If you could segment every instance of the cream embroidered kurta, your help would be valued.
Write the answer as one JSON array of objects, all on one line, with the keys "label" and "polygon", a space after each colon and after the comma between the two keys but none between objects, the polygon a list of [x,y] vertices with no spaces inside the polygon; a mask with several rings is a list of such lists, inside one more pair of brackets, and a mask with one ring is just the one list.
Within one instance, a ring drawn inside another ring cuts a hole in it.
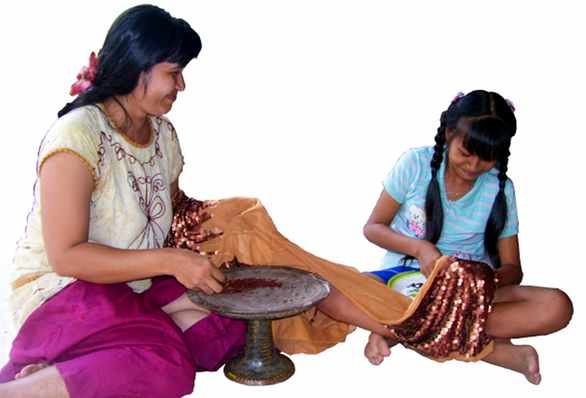
[{"label": "cream embroidered kurta", "polygon": [[[150,117],[152,132],[150,142],[144,146],[134,143],[115,129],[100,106],[85,106],[72,111],[55,122],[41,143],[37,167],[37,173],[45,161],[53,155],[64,151],[74,154],[84,161],[92,173],[95,183],[90,204],[89,241],[121,249],[149,249],[162,247],[172,220],[172,206],[169,185],[178,178],[183,166],[183,158],[174,128],[166,118]],[[35,184],[33,206],[28,218],[24,236],[18,243],[13,263],[12,288],[10,303],[13,321],[18,329],[29,314],[75,279],[57,275],[52,269],[47,257],[42,232],[40,200],[40,179]],[[142,292],[150,287],[150,280],[128,282],[136,292]]]}]

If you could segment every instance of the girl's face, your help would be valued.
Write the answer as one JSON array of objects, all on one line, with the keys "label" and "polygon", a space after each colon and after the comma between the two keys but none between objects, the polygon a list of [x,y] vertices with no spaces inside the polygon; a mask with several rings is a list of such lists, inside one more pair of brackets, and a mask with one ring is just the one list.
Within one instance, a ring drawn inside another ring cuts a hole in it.
[{"label": "girl's face", "polygon": [[137,87],[133,90],[132,95],[143,112],[149,115],[156,116],[164,115],[170,111],[179,91],[185,90],[185,82],[182,73],[183,69],[179,64],[163,62],[153,66],[149,72],[142,74]]},{"label": "girl's face", "polygon": [[460,178],[467,182],[473,182],[482,174],[487,172],[495,166],[496,161],[487,161],[480,158],[476,155],[469,152],[463,145],[464,139],[463,133],[457,135],[453,132],[447,132],[448,152],[448,162],[447,167]]}]

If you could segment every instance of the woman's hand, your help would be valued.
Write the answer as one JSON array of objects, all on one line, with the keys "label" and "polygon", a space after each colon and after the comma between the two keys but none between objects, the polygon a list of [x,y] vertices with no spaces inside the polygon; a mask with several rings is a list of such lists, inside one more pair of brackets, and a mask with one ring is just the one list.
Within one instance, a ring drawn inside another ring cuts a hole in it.
[{"label": "woman's hand", "polygon": [[436,247],[436,246],[428,241],[422,240],[419,246],[416,257],[419,263],[421,272],[424,276],[428,277],[431,273],[436,262],[442,255]]},{"label": "woman's hand", "polygon": [[170,249],[177,253],[177,259],[174,264],[172,274],[180,283],[189,289],[201,290],[207,294],[220,293],[223,288],[222,284],[225,278],[222,272],[214,266],[206,256],[188,250],[180,249]]}]

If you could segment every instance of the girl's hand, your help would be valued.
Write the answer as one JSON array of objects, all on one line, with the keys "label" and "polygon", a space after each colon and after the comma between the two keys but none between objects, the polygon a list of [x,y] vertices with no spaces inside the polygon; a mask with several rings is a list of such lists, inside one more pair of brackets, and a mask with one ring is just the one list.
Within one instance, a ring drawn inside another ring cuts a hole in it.
[{"label": "girl's hand", "polygon": [[225,278],[222,272],[211,264],[210,260],[205,256],[188,250],[180,249],[171,249],[177,252],[178,256],[173,267],[172,274],[180,283],[189,289],[201,290],[207,294],[220,293],[223,288],[222,284]]},{"label": "girl's hand", "polygon": [[442,255],[438,250],[435,245],[427,241],[421,241],[417,256],[416,257],[420,265],[420,271],[424,276],[428,277],[432,271],[435,263]]}]

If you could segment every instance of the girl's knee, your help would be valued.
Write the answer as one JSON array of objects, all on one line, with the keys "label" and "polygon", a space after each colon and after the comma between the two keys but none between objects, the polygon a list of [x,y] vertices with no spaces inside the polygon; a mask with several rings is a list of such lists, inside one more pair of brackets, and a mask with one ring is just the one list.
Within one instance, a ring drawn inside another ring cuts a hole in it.
[{"label": "girl's knee", "polygon": [[548,313],[552,314],[553,331],[559,330],[567,326],[573,315],[573,305],[571,300],[565,292],[559,289],[551,289],[548,297],[549,309]]}]

